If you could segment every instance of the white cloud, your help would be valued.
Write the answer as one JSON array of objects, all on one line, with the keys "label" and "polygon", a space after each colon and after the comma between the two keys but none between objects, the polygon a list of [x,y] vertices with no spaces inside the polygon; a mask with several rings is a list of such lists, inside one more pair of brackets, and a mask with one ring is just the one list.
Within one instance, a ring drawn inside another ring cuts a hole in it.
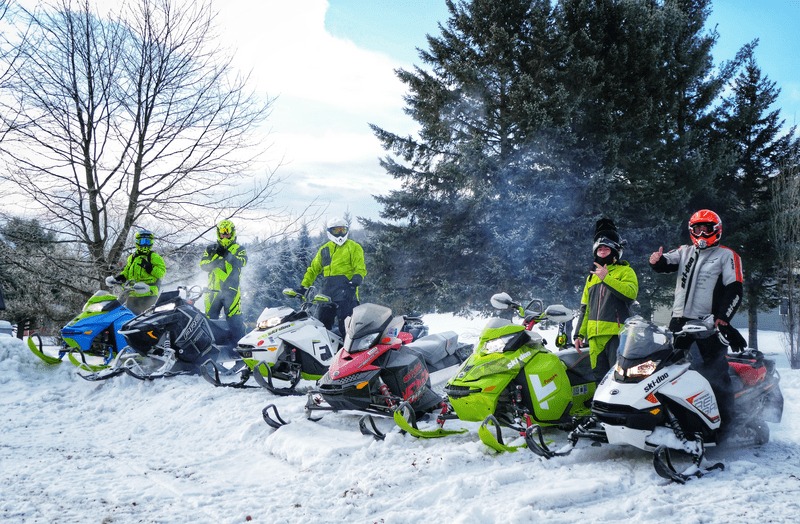
[{"label": "white cloud", "polygon": [[[226,44],[236,48],[236,64],[245,71],[252,69],[259,90],[278,97],[268,125],[271,130],[272,156],[283,156],[287,164],[278,172],[288,177],[292,188],[283,192],[284,198],[298,198],[296,209],[301,209],[310,197],[329,202],[331,214],[341,214],[348,208],[357,215],[364,214],[377,219],[377,207],[368,195],[385,192],[400,186],[379,167],[378,158],[386,154],[368,127],[370,122],[403,135],[414,132],[415,124],[402,112],[405,87],[393,73],[396,68],[410,66],[394,60],[387,55],[359,48],[353,42],[332,36],[325,30],[324,22],[328,4],[326,0],[269,0],[257,2],[246,0],[230,0],[217,6],[220,10],[219,22]],[[370,210],[363,213],[359,212],[362,207]]]}]

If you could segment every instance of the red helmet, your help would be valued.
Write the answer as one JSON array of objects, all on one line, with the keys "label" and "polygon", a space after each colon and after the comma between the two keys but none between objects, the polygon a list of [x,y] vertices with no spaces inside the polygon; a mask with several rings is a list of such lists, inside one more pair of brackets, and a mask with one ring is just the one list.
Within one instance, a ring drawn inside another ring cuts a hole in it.
[{"label": "red helmet", "polygon": [[715,212],[704,209],[693,214],[689,221],[688,227],[694,245],[701,249],[718,245],[721,239],[722,233],[722,225],[721,220]]}]

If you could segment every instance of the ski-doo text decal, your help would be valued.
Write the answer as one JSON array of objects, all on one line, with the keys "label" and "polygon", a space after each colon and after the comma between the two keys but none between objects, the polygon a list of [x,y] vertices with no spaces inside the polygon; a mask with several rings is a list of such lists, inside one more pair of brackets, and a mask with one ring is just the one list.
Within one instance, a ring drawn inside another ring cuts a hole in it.
[{"label": "ski-doo text decal", "polygon": [[649,393],[652,389],[665,380],[669,378],[669,373],[665,373],[650,381],[644,388],[644,393]]}]

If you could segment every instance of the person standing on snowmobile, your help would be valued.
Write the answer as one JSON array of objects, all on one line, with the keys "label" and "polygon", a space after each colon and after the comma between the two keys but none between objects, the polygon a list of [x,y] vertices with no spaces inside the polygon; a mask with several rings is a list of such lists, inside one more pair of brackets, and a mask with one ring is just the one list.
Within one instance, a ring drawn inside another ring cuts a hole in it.
[{"label": "person standing on snowmobile", "polygon": [[155,303],[160,292],[160,283],[166,272],[165,262],[161,256],[153,251],[154,234],[149,231],[143,230],[136,233],[135,237],[136,251],[128,256],[126,264],[121,273],[114,278],[115,282],[124,283],[130,280],[137,283],[144,283],[150,285],[150,290],[145,293],[139,293],[131,289],[125,305],[132,312],[137,315]]},{"label": "person standing on snowmobile", "polygon": [[621,240],[612,220],[603,218],[596,222],[593,249],[595,267],[587,278],[581,301],[578,328],[574,343],[578,350],[588,341],[591,365],[595,379],[598,383],[615,364],[619,342],[619,332],[630,313],[630,306],[638,296],[638,277],[627,261],[620,261],[625,241]]},{"label": "person standing on snowmobile", "polygon": [[362,246],[348,238],[350,228],[342,218],[332,218],[327,225],[327,235],[330,241],[321,247],[309,266],[297,292],[304,294],[315,281],[318,275],[322,273],[324,280],[321,293],[327,295],[331,298],[332,305],[325,304],[320,307],[318,317],[328,330],[332,329],[334,317],[338,317],[338,325],[341,336],[345,334],[344,320],[351,315],[354,307],[358,305],[358,288],[367,274]]},{"label": "person standing on snowmobile", "polygon": [[223,220],[216,226],[217,242],[208,246],[199,264],[201,268],[209,273],[207,287],[211,290],[205,297],[206,315],[211,319],[218,319],[220,312],[224,310],[232,343],[237,343],[245,334],[245,327],[242,319],[240,285],[241,272],[247,261],[247,256],[245,248],[236,243],[235,225],[229,220]]},{"label": "person standing on snowmobile", "polygon": [[[649,257],[650,266],[658,273],[678,272],[672,315],[669,328],[672,332],[680,331],[687,321],[695,319],[712,319],[715,326],[724,333],[735,329],[729,325],[742,300],[743,290],[743,272],[739,255],[731,249],[721,245],[722,225],[720,217],[713,211],[703,209],[692,215],[688,224],[693,245],[683,245],[664,254],[662,246]],[[719,406],[721,419],[721,432],[727,431],[733,418],[733,397],[726,356],[728,347],[717,337],[696,340],[703,366],[696,370],[709,381]],[[688,345],[693,341],[680,337],[676,342],[677,348],[682,343]]]}]

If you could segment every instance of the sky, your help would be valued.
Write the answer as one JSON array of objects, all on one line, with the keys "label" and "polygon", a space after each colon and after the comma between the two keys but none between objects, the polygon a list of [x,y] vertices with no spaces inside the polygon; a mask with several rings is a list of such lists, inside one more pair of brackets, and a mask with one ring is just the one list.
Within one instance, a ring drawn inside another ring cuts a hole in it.
[{"label": "sky", "polygon": [[[392,71],[421,64],[416,48],[427,49],[426,35],[439,36],[438,23],[445,25],[448,13],[444,0],[258,0],[229,0],[217,5],[225,41],[237,49],[237,64],[247,71],[251,68],[259,90],[277,97],[269,123],[270,163],[283,162],[277,173],[287,179],[278,200],[296,210],[313,202],[324,220],[345,213],[377,219],[381,208],[371,195],[386,194],[400,185],[381,169],[377,160],[387,155],[367,125],[371,123],[401,135],[414,134],[418,126],[403,113],[405,89]],[[707,27],[716,27],[720,38],[713,52],[715,64],[733,58],[740,47],[756,38],[760,40],[755,56],[763,72],[783,91],[776,105],[790,126],[800,115],[800,35],[800,0],[769,0],[758,2],[715,2]]]},{"label": "sky", "polygon": [[[326,413],[318,423],[307,420],[302,412],[306,397],[275,397],[263,389],[214,388],[197,375],[141,382],[125,374],[97,384],[81,380],[70,363],[47,366],[16,339],[0,336],[0,416],[4,426],[0,444],[0,521],[19,524],[148,523],[237,524],[415,524],[425,522],[447,524],[663,524],[713,524],[796,523],[800,508],[800,370],[789,369],[778,332],[759,332],[760,348],[776,363],[785,404],[781,424],[769,423],[771,438],[763,447],[707,448],[708,463],[722,462],[726,469],[683,485],[668,482],[655,474],[650,453],[624,446],[592,446],[583,441],[570,455],[547,461],[526,450],[497,455],[479,440],[476,422],[448,421],[444,429],[468,429],[466,433],[439,439],[420,440],[400,433],[389,419],[375,420],[387,439],[378,442],[358,431],[358,412]],[[475,343],[487,319],[438,314],[423,317],[432,334],[454,329],[462,342]],[[289,425],[273,430],[262,421],[261,409],[273,403]],[[431,374],[432,385],[438,393],[457,368],[449,368]],[[566,434],[550,428],[544,435],[558,448],[566,442]],[[507,429],[503,431],[505,443],[518,446],[522,440]],[[689,465],[685,456],[674,454],[677,469]],[[552,348],[554,330],[541,332]],[[432,429],[433,422],[420,421],[420,429]],[[301,380],[301,389],[314,384]]]}]

